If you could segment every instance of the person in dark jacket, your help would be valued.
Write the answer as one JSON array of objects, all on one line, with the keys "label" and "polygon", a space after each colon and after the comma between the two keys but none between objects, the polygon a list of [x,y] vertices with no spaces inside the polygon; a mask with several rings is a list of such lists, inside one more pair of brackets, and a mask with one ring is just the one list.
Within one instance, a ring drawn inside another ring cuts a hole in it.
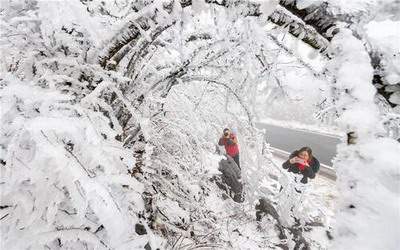
[{"label": "person in dark jacket", "polygon": [[239,168],[240,170],[239,155],[239,151],[238,142],[237,138],[235,134],[231,132],[231,130],[227,128],[226,127],[223,131],[223,134],[219,140],[218,145],[226,147],[225,148],[226,154],[233,158],[233,159]]},{"label": "person in dark jacket", "polygon": [[308,182],[308,178],[314,179],[317,172],[318,172],[320,165],[319,161],[312,155],[312,151],[310,147],[304,147],[295,151],[290,155],[288,160],[282,164],[283,168],[288,170],[288,172],[292,172],[296,174],[303,175],[303,178],[301,179],[301,183],[305,184]]}]

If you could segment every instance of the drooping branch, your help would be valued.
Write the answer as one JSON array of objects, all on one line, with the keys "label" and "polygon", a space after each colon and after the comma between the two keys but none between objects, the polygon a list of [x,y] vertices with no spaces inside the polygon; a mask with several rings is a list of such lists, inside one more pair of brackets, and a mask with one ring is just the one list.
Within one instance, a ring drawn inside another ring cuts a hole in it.
[{"label": "drooping branch", "polygon": [[[115,55],[123,48],[128,44],[132,43],[132,47],[134,47],[139,39],[145,35],[145,33],[149,31],[150,27],[155,26],[160,30],[163,30],[163,27],[167,27],[172,24],[166,20],[166,16],[170,14],[172,10],[173,6],[172,1],[171,2],[160,5],[159,6],[155,5],[150,6],[148,10],[132,20],[129,21],[105,47],[99,57],[99,63],[104,69],[106,66],[108,61]],[[163,22],[159,22],[156,20],[163,20]]]},{"label": "drooping branch", "polygon": [[[378,94],[380,94],[384,99],[387,103],[391,107],[393,108],[397,106],[397,104],[391,102],[390,98],[393,93],[394,92],[388,91],[387,85],[388,87],[389,85],[385,80],[383,74],[384,76],[384,68],[382,64],[382,59],[379,52],[375,51],[370,51],[369,54],[374,71],[373,83],[377,89]],[[398,87],[400,87],[400,83],[397,83]]]},{"label": "drooping branch", "polygon": [[317,72],[310,64],[306,62],[301,58],[299,56],[295,55],[293,51],[281,42],[273,35],[271,34],[267,34],[267,37],[272,41],[281,49],[286,53],[289,55],[295,57],[298,62],[299,63],[311,72],[315,77],[320,78],[324,78],[323,74],[325,74],[325,72]]},{"label": "drooping branch", "polygon": [[[353,27],[353,23],[357,23],[357,17],[345,14],[335,15],[329,11],[329,5],[325,2],[319,5],[311,5],[308,7],[300,10],[297,6],[298,0],[281,0],[279,4],[294,15],[301,19],[306,25],[312,27],[322,36],[328,41],[331,41],[332,37],[340,30],[336,26],[336,22],[340,21],[346,23],[352,30],[355,36],[363,40],[363,36]],[[380,52],[372,49],[365,43],[366,50],[368,51],[374,71],[373,83],[377,89],[378,94],[382,96],[388,105],[395,108],[397,105],[391,102],[390,97],[393,92],[387,91],[386,86],[389,85],[385,80],[383,76],[384,72]]]},{"label": "drooping branch", "polygon": [[313,27],[308,25],[301,19],[295,16],[290,12],[281,6],[278,5],[275,11],[269,16],[268,20],[269,20],[279,26],[287,27],[288,32],[295,37],[299,39],[306,44],[317,50],[324,51],[328,48],[329,42],[325,37],[318,33],[318,31]]},{"label": "drooping branch", "polygon": [[[158,6],[154,6],[147,11],[152,14],[142,15],[133,20],[129,21],[113,39],[106,46],[99,57],[99,62],[102,67],[106,67],[108,61],[112,58],[122,49],[130,43],[132,48],[137,44],[138,40],[143,36],[143,33],[147,33],[151,27],[156,27],[157,31],[162,31],[168,28],[174,20],[174,18],[170,16],[169,22],[158,23],[158,20],[165,20],[166,15],[170,15],[173,9],[173,2],[171,1]],[[324,51],[327,47],[329,42],[324,36],[318,33],[318,30],[325,31],[324,29],[316,29],[311,25],[294,15],[283,7],[278,5],[276,9],[268,18],[268,20],[280,26],[285,26],[290,34],[300,39],[305,43],[318,50]],[[260,9],[260,3],[254,2],[240,2],[240,1],[232,3],[229,1],[206,0],[205,2],[209,4],[213,4],[224,7],[231,7],[231,5],[243,9],[242,15],[245,16],[262,17],[262,13]],[[185,0],[181,0],[180,2],[182,9],[191,5],[193,1]],[[117,59],[120,60],[121,56]]]},{"label": "drooping branch", "polygon": [[149,48],[153,43],[161,34],[175,23],[175,21],[174,21],[169,24],[157,27],[154,32],[151,32],[149,36],[151,40],[150,42],[148,39],[143,39],[143,40],[139,47],[138,45],[135,52],[133,56],[131,57],[126,70],[126,74],[128,77],[132,77],[134,71],[139,63],[140,59],[143,59],[149,52]]},{"label": "drooping branch", "polygon": [[[154,42],[156,38],[173,25],[176,21],[171,14],[173,10],[173,2],[165,2],[154,7],[148,11],[150,14],[141,16],[127,24],[104,51],[103,55],[100,59],[100,63],[104,68],[111,59],[117,64],[121,59],[128,55],[131,49],[135,50],[132,57],[128,65],[128,75],[133,76],[133,72],[137,70],[137,65],[140,65],[149,50],[150,45]],[[268,18],[268,20],[280,26],[286,27],[289,33],[315,49],[323,51],[328,47],[331,36],[335,34],[335,24],[337,20],[328,10],[326,3],[319,6],[313,6],[303,9],[298,9],[296,5],[296,0],[282,0],[273,13]],[[260,10],[260,4],[256,2],[244,2],[220,1],[206,0],[205,2],[209,4],[214,4],[223,7],[240,7],[243,16],[252,16],[258,18],[263,18],[262,14]],[[180,4],[182,8],[191,6],[192,1],[181,0]],[[383,92],[382,96],[389,102],[390,95],[384,92],[384,87],[379,92]],[[170,21],[166,23],[157,23],[161,16]],[[382,83],[382,78],[377,73],[375,79]],[[168,86],[172,87],[176,83],[175,81],[169,82]],[[321,73],[313,72],[315,76],[321,77]],[[189,40],[198,39],[190,36]],[[206,35],[205,39],[209,38]],[[326,72],[323,72],[324,76]]]},{"label": "drooping branch", "polygon": [[320,5],[311,5],[308,7],[300,10],[297,6],[297,0],[281,0],[279,4],[287,10],[302,20],[305,24],[310,26],[314,28],[319,34],[329,41],[331,40],[332,36],[337,33],[338,29],[335,29],[338,18],[331,13],[328,9],[328,3],[324,2]]},{"label": "drooping branch", "polygon": [[226,89],[234,96],[245,112],[248,119],[250,125],[253,126],[253,121],[251,113],[248,108],[244,103],[244,102],[237,92],[232,89],[229,85],[229,84],[223,82],[217,79],[214,79],[206,76],[200,75],[201,76],[193,75],[187,75],[189,76],[182,77],[182,81],[196,81],[210,83],[224,87]]}]

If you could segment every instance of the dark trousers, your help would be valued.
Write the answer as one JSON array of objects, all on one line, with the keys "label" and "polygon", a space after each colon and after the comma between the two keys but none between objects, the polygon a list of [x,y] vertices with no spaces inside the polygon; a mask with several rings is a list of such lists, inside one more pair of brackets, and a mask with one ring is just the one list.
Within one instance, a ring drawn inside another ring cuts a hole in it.
[{"label": "dark trousers", "polygon": [[240,166],[239,158],[239,154],[235,155],[237,156],[232,157],[235,162],[239,168],[240,169],[241,169]]}]

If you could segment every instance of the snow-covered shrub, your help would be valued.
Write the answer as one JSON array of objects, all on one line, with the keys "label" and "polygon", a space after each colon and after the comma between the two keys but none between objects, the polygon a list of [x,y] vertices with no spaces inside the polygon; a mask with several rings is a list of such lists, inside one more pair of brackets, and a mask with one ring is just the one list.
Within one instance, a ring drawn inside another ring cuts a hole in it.
[{"label": "snow-covered shrub", "polygon": [[[345,245],[347,249],[374,249],[378,248],[395,249],[399,244],[398,236],[399,206],[399,189],[394,187],[400,182],[398,173],[399,167],[400,145],[393,139],[377,137],[383,131],[378,109],[375,103],[375,90],[372,84],[373,71],[369,57],[361,41],[354,37],[349,30],[342,30],[332,41],[335,59],[328,65],[338,78],[334,86],[337,91],[337,104],[340,111],[339,123],[346,132],[355,131],[358,137],[356,145],[348,145],[342,144],[338,146],[338,154],[334,164],[337,170],[339,194],[341,192],[336,221],[336,235],[334,247],[341,250]],[[387,232],[387,228],[392,228],[391,232]]]},{"label": "snow-covered shrub", "polygon": [[93,44],[87,35],[87,29],[78,25],[72,25],[66,20],[59,25],[51,25],[52,20],[43,17],[43,8],[35,1],[12,3],[2,17],[3,24],[13,36],[2,36],[3,41],[7,41],[2,48],[3,61],[0,87],[1,113],[0,157],[2,162],[1,173],[1,246],[10,249],[39,249],[47,247],[53,249],[71,248],[76,249],[128,249],[144,247],[147,243],[156,248],[161,241],[153,241],[149,229],[146,235],[138,235],[134,226],[142,223],[138,215],[145,210],[142,197],[143,185],[128,174],[135,162],[132,152],[124,147],[118,139],[122,132],[121,127],[107,97],[99,97],[100,89],[115,88],[126,83],[127,79],[118,74],[104,71],[98,66],[87,64],[87,51]]},{"label": "snow-covered shrub", "polygon": [[[265,26],[267,15],[289,17],[290,13],[278,6],[280,13],[273,12],[279,1],[271,1],[259,8],[260,1],[230,1],[213,4],[197,1],[190,8],[191,1],[21,1],[6,2],[1,19],[1,38],[2,60],[0,86],[1,115],[0,156],[2,165],[0,186],[2,192],[0,212],[2,244],[7,248],[94,249],[126,249],[167,247],[176,248],[212,247],[217,248],[273,248],[280,244],[291,248],[295,236],[290,236],[287,243],[281,243],[274,225],[278,223],[267,216],[259,224],[254,217],[256,200],[265,197],[273,202],[287,230],[292,230],[292,208],[303,223],[309,206],[299,207],[304,200],[301,196],[294,196],[293,181],[274,164],[263,134],[253,128],[258,96],[265,105],[284,95],[286,99],[314,99],[298,116],[303,116],[320,97],[307,98],[311,90],[328,96],[324,76],[302,59],[301,55],[289,50],[277,36],[289,30]],[[378,112],[373,100],[376,91],[370,86],[372,71],[361,43],[347,32],[337,34],[333,42],[335,60],[328,66],[335,85],[333,104],[345,129],[358,132],[361,144],[350,147],[341,146],[337,160],[340,186],[344,194],[337,241],[349,244],[346,232],[357,233],[357,241],[366,235],[358,220],[348,216],[356,205],[346,207],[351,200],[373,210],[371,198],[363,192],[376,184],[384,197],[394,201],[396,178],[394,161],[398,146],[388,139],[377,139],[375,126],[379,125]],[[221,156],[215,153],[215,145],[224,127],[232,127],[238,136],[241,150],[242,181],[245,187],[245,201],[240,204],[234,203],[216,183],[215,177]],[[381,175],[384,182],[376,178],[365,181],[358,173],[363,165],[371,166],[375,164],[386,171],[373,170],[374,177]],[[309,90],[302,92],[302,84],[293,85],[299,73],[319,79]],[[370,156],[376,149],[374,145],[388,149],[388,155]],[[387,207],[379,200],[381,211],[393,212],[394,202]],[[369,215],[377,222],[381,217],[362,210],[357,216]],[[355,64],[360,66],[359,76],[352,79]],[[304,68],[292,74],[283,73],[289,68]],[[276,63],[282,51],[286,54],[280,65]],[[352,189],[352,183],[359,185],[362,189]],[[355,201],[346,195],[356,193]],[[279,196],[280,181],[284,189]],[[321,246],[312,241],[311,246]]]},{"label": "snow-covered shrub", "polygon": [[5,248],[12,249],[40,248],[46,246],[53,248],[62,247],[117,248],[130,239],[135,234],[132,226],[138,222],[137,213],[144,209],[141,195],[144,186],[126,174],[134,162],[131,153],[121,147],[120,143],[114,139],[116,132],[110,128],[108,119],[100,113],[80,105],[71,103],[72,97],[52,89],[43,89],[30,82],[22,82],[9,75],[2,81],[0,95],[2,106],[2,128],[1,143],[6,150],[2,150],[2,159],[6,164],[2,169],[2,211],[2,222],[1,227]]}]

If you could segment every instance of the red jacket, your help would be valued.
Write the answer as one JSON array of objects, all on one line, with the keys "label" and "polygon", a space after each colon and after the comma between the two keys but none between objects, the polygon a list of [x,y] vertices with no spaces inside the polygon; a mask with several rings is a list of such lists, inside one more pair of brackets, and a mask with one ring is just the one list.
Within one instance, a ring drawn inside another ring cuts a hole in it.
[{"label": "red jacket", "polygon": [[218,144],[221,146],[223,145],[225,146],[225,150],[228,155],[232,157],[234,157],[239,154],[239,149],[238,144],[234,143],[234,139],[237,137],[233,134],[232,135],[231,133],[230,138],[221,137]]},{"label": "red jacket", "polygon": [[[300,171],[304,171],[304,170],[306,167],[306,165],[301,163],[296,163],[296,165]],[[310,161],[306,162],[309,164],[310,164]]]}]

